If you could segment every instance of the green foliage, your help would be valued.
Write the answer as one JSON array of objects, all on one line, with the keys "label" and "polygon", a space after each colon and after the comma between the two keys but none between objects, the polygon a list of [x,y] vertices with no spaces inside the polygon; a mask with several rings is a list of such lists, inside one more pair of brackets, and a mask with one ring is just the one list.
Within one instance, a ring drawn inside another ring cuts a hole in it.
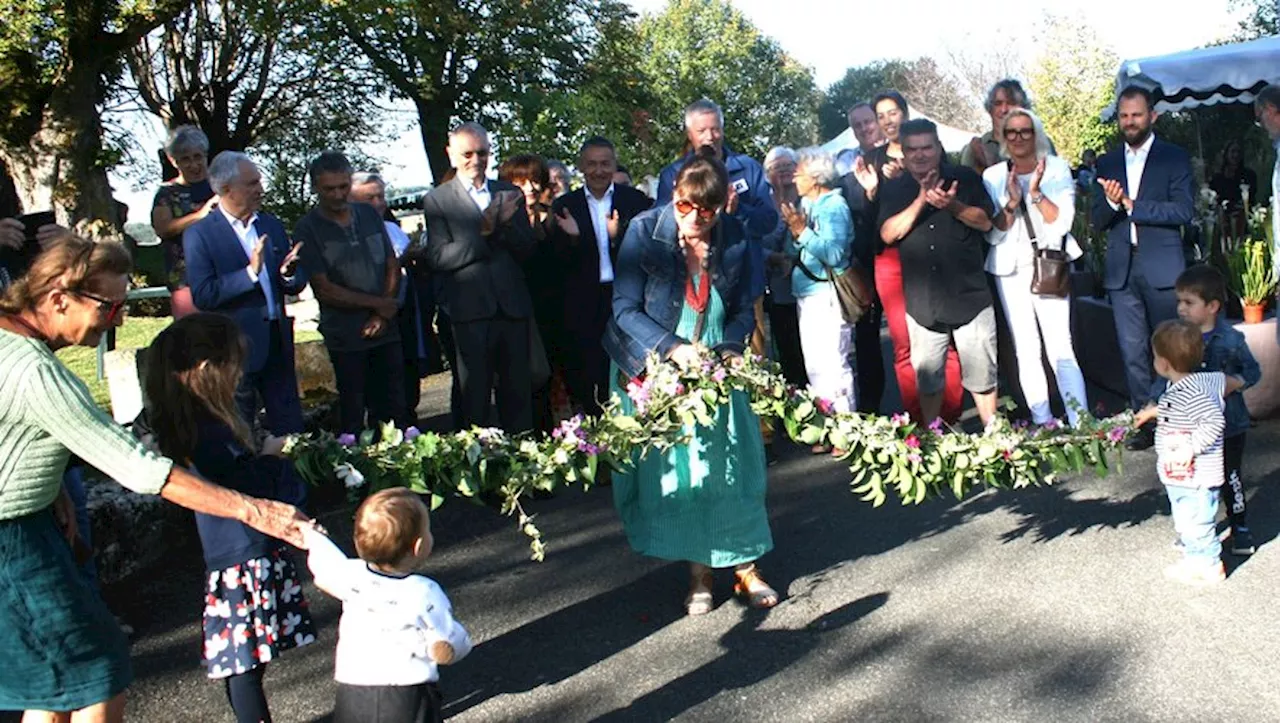
[{"label": "green foliage", "polygon": [[1101,121],[1100,114],[1113,98],[1115,72],[1120,59],[1105,46],[1089,24],[1078,16],[1049,16],[1038,46],[1044,49],[1034,64],[1028,78],[1029,90],[1035,99],[1037,111],[1060,156],[1073,165],[1078,164],[1084,150],[1091,149],[1101,152],[1112,144],[1116,136],[1115,126]]},{"label": "green foliage", "polygon": [[1232,40],[1238,42],[1273,36],[1280,34],[1280,10],[1274,0],[1231,0],[1230,5],[1232,10],[1247,9],[1248,13],[1241,23]]},{"label": "green foliage", "polygon": [[733,149],[759,159],[775,144],[808,145],[817,140],[816,111],[819,98],[811,71],[782,50],[776,41],[761,33],[742,13],[723,0],[671,0],[661,13],[644,16],[639,25],[640,68],[654,98],[649,111],[652,139],[641,147],[633,162],[639,173],[655,173],[684,152],[683,108],[703,96],[717,102],[724,110],[726,139]]},{"label": "green foliage", "polygon": [[923,57],[912,60],[897,59],[876,61],[866,65],[848,68],[844,77],[832,84],[825,92],[818,112],[820,132],[823,139],[832,138],[848,128],[847,112],[855,103],[872,100],[877,93],[889,89],[896,89],[907,98],[913,111],[918,108],[939,122],[962,128],[972,128],[978,109],[960,93],[955,79],[948,77],[933,58]]},{"label": "green foliage", "polygon": [[499,499],[504,514],[517,516],[520,529],[530,537],[532,558],[542,560],[545,549],[540,533],[520,502],[524,494],[567,484],[593,485],[601,464],[621,471],[648,452],[688,443],[697,425],[711,426],[715,411],[735,394],[745,394],[757,415],[780,419],[789,437],[803,444],[829,444],[846,452],[855,494],[879,507],[892,493],[908,505],[949,492],[958,498],[981,486],[1014,489],[1053,482],[1057,472],[1079,472],[1090,466],[1101,476],[1111,469],[1107,457],[1126,437],[1132,415],[1097,421],[1082,412],[1081,425],[1067,430],[1056,423],[1039,427],[1012,426],[1002,418],[979,436],[945,430],[940,423],[921,431],[903,415],[886,417],[836,412],[829,402],[789,386],[774,364],[751,357],[729,364],[707,351],[698,364],[683,370],[650,357],[644,376],[628,382],[629,405],[614,397],[599,418],[577,417],[562,423],[549,438],[509,437],[500,430],[476,428],[446,435],[383,427],[379,434],[335,437],[327,433],[292,438],[285,449],[310,484],[343,483],[354,500],[386,487],[402,486],[432,497],[434,507],[449,497]]}]

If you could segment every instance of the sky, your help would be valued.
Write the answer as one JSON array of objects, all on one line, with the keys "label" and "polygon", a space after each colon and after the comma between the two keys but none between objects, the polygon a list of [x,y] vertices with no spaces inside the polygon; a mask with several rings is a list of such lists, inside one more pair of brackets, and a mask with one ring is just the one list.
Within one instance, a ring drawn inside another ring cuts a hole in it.
[{"label": "sky", "polygon": [[[813,69],[819,88],[838,80],[847,68],[885,59],[945,54],[947,48],[981,47],[1002,41],[1018,47],[1021,54],[1036,52],[1031,41],[1046,12],[1063,13],[1077,10],[1122,59],[1142,58],[1193,48],[1231,34],[1238,19],[1229,9],[1229,0],[1197,0],[1194,12],[1171,12],[1171,7],[1192,7],[1186,0],[1126,0],[1120,13],[1115,0],[1073,0],[1069,3],[1034,0],[913,0],[896,5],[910,12],[912,21],[904,34],[885,31],[892,21],[882,21],[874,11],[865,21],[854,16],[868,4],[843,0],[733,0],[733,4],[764,33],[776,39],[784,50]],[[369,155],[387,160],[380,170],[393,186],[425,185],[431,177],[418,131],[403,116],[393,119],[392,142],[363,149]],[[111,178],[118,197],[130,206],[130,221],[148,222],[152,196],[158,182],[127,180],[116,174]],[[163,128],[152,116],[140,114],[129,126],[144,148],[157,148],[163,141]],[[628,0],[637,12],[659,12],[667,0]]]}]

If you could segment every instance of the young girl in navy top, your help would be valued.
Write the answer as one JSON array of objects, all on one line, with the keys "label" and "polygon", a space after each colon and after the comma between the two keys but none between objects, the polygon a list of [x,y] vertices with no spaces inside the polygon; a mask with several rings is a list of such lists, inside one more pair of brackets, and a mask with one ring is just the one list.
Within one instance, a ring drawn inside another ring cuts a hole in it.
[{"label": "young girl in navy top", "polygon": [[[148,351],[146,381],[149,426],[162,453],[191,466],[209,480],[244,493],[303,506],[306,491],[291,462],[281,457],[282,439],[268,438],[259,454],[246,424],[238,415],[235,395],[246,353],[245,343],[235,323],[225,316],[199,312],[174,322],[157,337]],[[224,679],[229,700],[239,723],[271,722],[263,686],[265,666],[286,650],[314,642],[315,631],[294,565],[283,553],[285,544],[234,520],[195,514],[208,576],[203,619],[204,639],[203,660],[211,679]]]}]

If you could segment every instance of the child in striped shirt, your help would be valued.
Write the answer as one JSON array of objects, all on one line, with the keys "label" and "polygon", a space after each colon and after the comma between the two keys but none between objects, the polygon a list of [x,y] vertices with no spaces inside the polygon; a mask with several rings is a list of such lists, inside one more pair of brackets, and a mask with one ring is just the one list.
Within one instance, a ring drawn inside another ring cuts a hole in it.
[{"label": "child in striped shirt", "polygon": [[1222,548],[1216,533],[1215,519],[1219,503],[1219,490],[1223,482],[1223,434],[1225,427],[1224,402],[1225,378],[1221,372],[1198,372],[1204,352],[1204,344],[1200,329],[1185,320],[1163,321],[1152,336],[1155,371],[1168,381],[1168,386],[1155,405],[1147,407],[1135,416],[1134,424],[1139,426],[1154,419],[1157,423],[1155,440],[1158,474],[1170,500],[1173,519],[1184,553],[1182,559],[1165,570],[1166,577],[1188,584],[1211,584],[1225,579],[1225,571],[1220,557]]}]

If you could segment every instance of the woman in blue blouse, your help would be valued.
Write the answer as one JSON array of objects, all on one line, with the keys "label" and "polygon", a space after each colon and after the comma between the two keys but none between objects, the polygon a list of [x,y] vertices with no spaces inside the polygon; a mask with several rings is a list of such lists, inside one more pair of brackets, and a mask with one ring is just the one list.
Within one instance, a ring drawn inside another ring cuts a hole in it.
[{"label": "woman in blue blouse", "polygon": [[801,210],[786,205],[782,212],[800,253],[792,277],[793,292],[797,300],[802,349],[811,392],[831,402],[836,410],[844,412],[856,410],[855,374],[852,351],[853,326],[844,321],[831,275],[848,268],[854,231],[850,211],[838,187],[839,180],[832,156],[818,147],[800,150],[795,175],[796,188],[801,198]]},{"label": "woman in blue blouse", "polygon": [[[626,380],[642,374],[650,352],[681,366],[697,365],[701,348],[740,356],[755,325],[747,245],[742,224],[724,211],[729,200],[728,176],[721,162],[701,156],[686,164],[677,176],[671,203],[640,214],[629,224],[615,267],[613,316],[606,329],[603,345],[613,362],[613,387],[628,415],[635,409],[623,388]],[[634,460],[633,470],[614,476],[613,494],[631,546],[639,553],[663,559],[690,562],[692,579],[685,610],[692,616],[713,610],[713,568],[735,567],[735,592],[753,607],[772,607],[780,597],[761,577],[753,563],[773,546],[765,504],[766,463],[759,423],[745,395],[738,392],[715,412],[713,425],[690,428],[690,443]]]}]

